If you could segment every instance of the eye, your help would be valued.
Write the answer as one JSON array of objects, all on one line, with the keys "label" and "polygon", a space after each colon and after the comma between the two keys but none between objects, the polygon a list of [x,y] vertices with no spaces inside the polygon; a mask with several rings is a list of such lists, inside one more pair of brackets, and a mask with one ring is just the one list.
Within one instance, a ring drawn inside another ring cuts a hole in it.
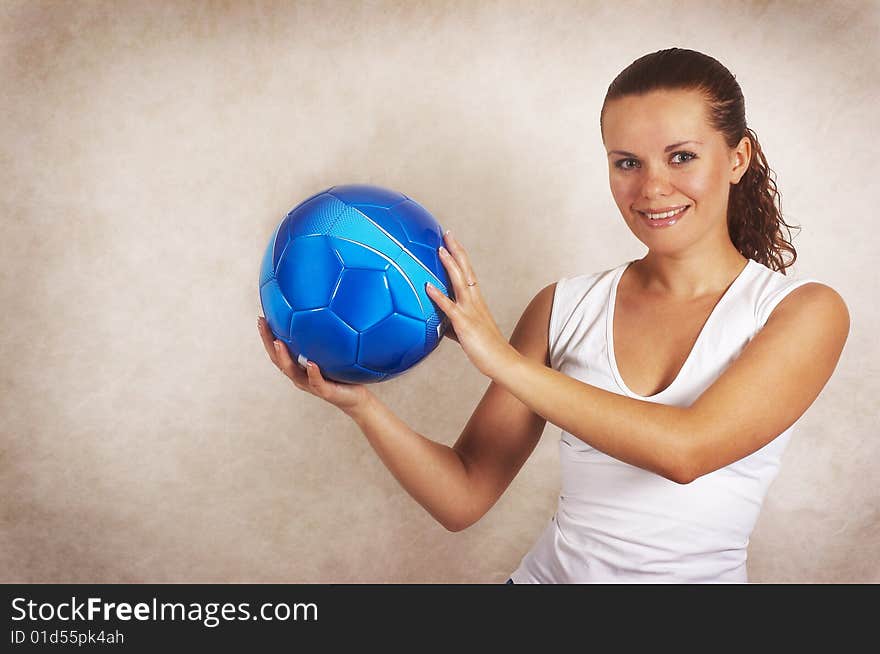
[{"label": "eye", "polygon": [[[686,163],[697,158],[695,154],[687,151],[679,151],[672,154],[673,159],[679,155],[683,155],[687,157],[684,161],[680,161],[680,163]],[[632,170],[632,167],[622,165],[628,162],[633,162],[637,161],[636,159],[629,158],[625,159],[621,159],[615,162],[615,167],[622,170]]]},{"label": "eye", "polygon": [[692,153],[684,151],[681,151],[674,153],[673,156],[674,157],[678,155],[684,155],[688,157],[689,158],[684,161],[681,163],[686,163],[691,160],[697,158],[695,157],[697,156]]}]

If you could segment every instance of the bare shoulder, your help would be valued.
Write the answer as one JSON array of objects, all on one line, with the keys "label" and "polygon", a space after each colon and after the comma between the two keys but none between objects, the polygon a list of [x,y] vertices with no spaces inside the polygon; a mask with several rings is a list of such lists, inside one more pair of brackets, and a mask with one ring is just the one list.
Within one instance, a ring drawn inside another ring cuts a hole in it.
[{"label": "bare shoulder", "polygon": [[759,450],[795,423],[814,402],[830,379],[837,365],[847,339],[850,325],[849,312],[840,294],[825,284],[811,282],[794,289],[779,302],[764,325],[739,355],[688,409],[695,420],[692,433],[697,434],[689,443],[687,460],[691,480],[730,464]]},{"label": "bare shoulder", "polygon": [[534,296],[525,309],[514,330],[510,340],[511,344],[523,355],[541,361],[549,366],[549,325],[556,285],[556,281],[543,288]]},{"label": "bare shoulder", "polygon": [[842,296],[830,286],[817,282],[810,282],[791,291],[775,308],[768,319],[767,323],[790,322],[801,324],[805,329],[816,328],[828,330],[845,339],[850,327],[850,316],[848,308]]}]

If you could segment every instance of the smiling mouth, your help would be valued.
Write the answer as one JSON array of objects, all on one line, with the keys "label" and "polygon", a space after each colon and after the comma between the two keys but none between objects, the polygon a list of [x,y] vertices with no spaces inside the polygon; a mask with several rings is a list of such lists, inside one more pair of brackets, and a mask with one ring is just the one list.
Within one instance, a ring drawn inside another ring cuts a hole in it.
[{"label": "smiling mouth", "polygon": [[652,220],[663,220],[671,218],[682,213],[690,207],[690,205],[685,205],[672,211],[656,213],[652,213],[641,211],[637,212]]}]

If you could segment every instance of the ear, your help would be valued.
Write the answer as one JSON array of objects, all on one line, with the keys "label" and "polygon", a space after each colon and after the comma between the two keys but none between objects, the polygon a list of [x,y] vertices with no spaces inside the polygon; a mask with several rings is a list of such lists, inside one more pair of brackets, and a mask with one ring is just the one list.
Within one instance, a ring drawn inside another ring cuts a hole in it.
[{"label": "ear", "polygon": [[738,184],[741,179],[748,169],[751,160],[752,152],[752,144],[749,136],[744,136],[740,141],[736,148],[731,153],[731,175],[730,180],[732,184]]}]

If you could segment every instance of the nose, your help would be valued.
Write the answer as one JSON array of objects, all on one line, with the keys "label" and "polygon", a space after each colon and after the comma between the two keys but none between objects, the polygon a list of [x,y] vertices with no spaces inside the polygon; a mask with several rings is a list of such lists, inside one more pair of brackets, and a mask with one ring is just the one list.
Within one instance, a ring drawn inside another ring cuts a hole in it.
[{"label": "nose", "polygon": [[642,194],[644,198],[660,197],[669,195],[672,189],[667,171],[653,167],[650,169],[646,170],[642,187]]}]

